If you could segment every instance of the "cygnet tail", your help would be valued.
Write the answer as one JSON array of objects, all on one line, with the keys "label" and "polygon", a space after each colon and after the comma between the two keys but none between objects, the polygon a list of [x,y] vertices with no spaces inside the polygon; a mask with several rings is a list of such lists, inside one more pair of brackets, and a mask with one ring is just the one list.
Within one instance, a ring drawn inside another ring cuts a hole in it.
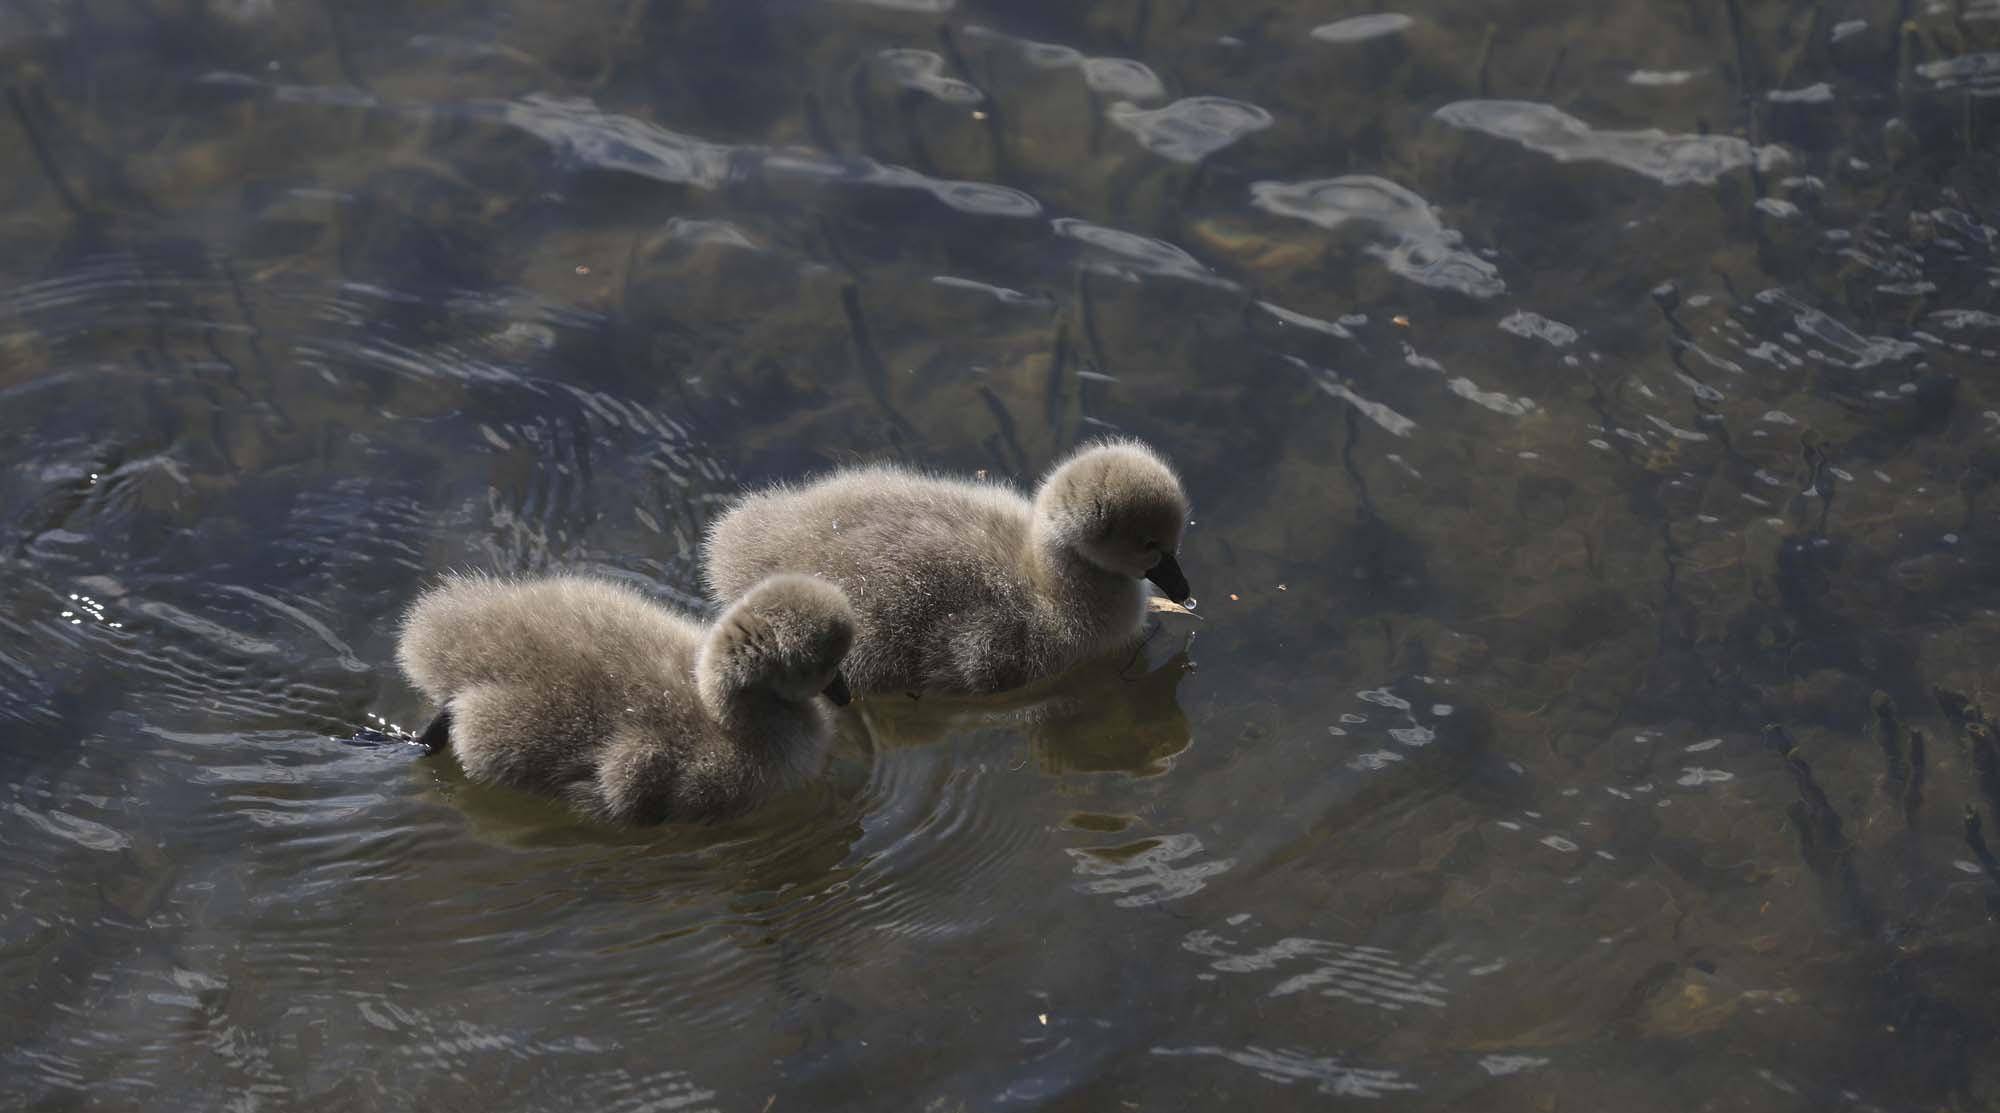
[{"label": "cygnet tail", "polygon": [[441,709],[421,736],[416,739],[416,744],[424,748],[427,753],[435,753],[450,746],[450,736],[451,714],[449,706]]}]

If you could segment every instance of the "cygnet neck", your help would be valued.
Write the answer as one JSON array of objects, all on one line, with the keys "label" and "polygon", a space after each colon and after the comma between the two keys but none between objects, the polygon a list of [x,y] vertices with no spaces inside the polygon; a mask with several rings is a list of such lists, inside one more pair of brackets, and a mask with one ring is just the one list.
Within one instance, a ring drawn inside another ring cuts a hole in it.
[{"label": "cygnet neck", "polygon": [[775,737],[774,726],[800,716],[806,709],[762,684],[730,687],[719,684],[702,684],[701,697],[705,709],[723,729],[739,739],[746,746],[762,748]]},{"label": "cygnet neck", "polygon": [[1129,605],[1138,590],[1137,580],[1103,568],[1088,560],[1071,537],[1038,514],[1031,528],[1027,575],[1043,605],[1037,617],[1059,637],[1066,637],[1072,629],[1100,629],[1107,619],[1115,619],[1118,610]]},{"label": "cygnet neck", "polygon": [[783,702],[769,686],[744,676],[743,662],[730,660],[721,645],[711,642],[704,651],[696,666],[697,693],[704,710],[716,721],[731,729],[753,723]]}]

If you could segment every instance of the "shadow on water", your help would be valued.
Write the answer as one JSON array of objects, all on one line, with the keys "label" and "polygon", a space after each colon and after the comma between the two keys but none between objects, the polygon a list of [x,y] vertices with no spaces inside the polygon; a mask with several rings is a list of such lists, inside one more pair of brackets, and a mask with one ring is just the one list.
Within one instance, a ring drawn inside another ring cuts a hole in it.
[{"label": "shadow on water", "polygon": [[[1162,1],[833,0],[816,4],[502,0],[468,5],[24,0],[0,16],[0,630],[0,998],[0,1095],[22,1107],[926,1109],[1314,1108],[1358,1098],[1403,1108],[1989,1108],[2000,1094],[1991,970],[2000,897],[1994,476],[2000,473],[2000,9],[1991,3],[1415,4],[1394,11]],[[720,829],[602,830],[395,746],[352,746],[357,730],[425,713],[389,666],[401,607],[442,569],[588,570],[698,610],[701,531],[738,489],[870,459],[1031,480],[1082,439],[1143,435],[1177,461],[1197,505],[1183,554],[1203,619],[1164,615],[1143,653],[993,701],[865,700],[821,781]]]}]

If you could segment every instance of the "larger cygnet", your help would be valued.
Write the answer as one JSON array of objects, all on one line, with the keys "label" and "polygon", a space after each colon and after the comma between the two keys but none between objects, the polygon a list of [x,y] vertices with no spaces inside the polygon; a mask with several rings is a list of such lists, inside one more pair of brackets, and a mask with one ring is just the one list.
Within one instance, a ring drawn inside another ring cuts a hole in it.
[{"label": "larger cygnet", "polygon": [[1004,485],[935,476],[886,465],[842,470],[803,487],[780,486],[746,496],[714,524],[705,541],[705,577],[717,601],[736,599],[765,575],[781,571],[810,573],[840,586],[856,608],[860,628],[844,671],[859,692],[989,693],[1019,687],[1133,640],[1141,629],[1149,579],[1176,603],[1190,596],[1176,556],[1190,508],[1179,479],[1164,459],[1140,442],[1120,439],[1086,446],[1053,468],[1030,500]]},{"label": "larger cygnet", "polygon": [[761,581],[707,629],[622,585],[574,575],[514,582],[485,577],[453,577],[420,598],[406,616],[397,655],[411,682],[444,709],[423,740],[433,747],[448,742],[470,778],[558,796],[596,819],[632,823],[714,820],[747,811],[788,781],[816,773],[833,738],[832,712],[814,698],[823,692],[838,705],[848,701],[839,667],[855,636],[856,616],[840,590],[806,575],[778,575]]}]

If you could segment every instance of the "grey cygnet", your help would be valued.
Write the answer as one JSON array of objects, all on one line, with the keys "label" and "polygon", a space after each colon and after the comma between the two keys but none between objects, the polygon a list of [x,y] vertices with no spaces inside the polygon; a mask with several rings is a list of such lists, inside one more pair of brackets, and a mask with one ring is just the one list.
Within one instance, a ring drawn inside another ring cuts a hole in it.
[{"label": "grey cygnet", "polygon": [[722,602],[737,598],[764,576],[780,571],[811,573],[841,587],[855,607],[860,626],[843,671],[858,692],[990,693],[1020,687],[1135,640],[1142,627],[1149,579],[1177,604],[1190,596],[1176,557],[1190,508],[1178,476],[1158,454],[1137,440],[1113,440],[1087,445],[1050,470],[1031,500],[1002,484],[936,476],[888,465],[844,469],[802,487],[779,486],[746,496],[711,526],[705,541],[705,577],[712,597]]},{"label": "grey cygnet", "polygon": [[840,665],[855,637],[856,616],[838,587],[807,576],[780,575],[761,580],[708,629],[622,585],[578,575],[510,582],[485,576],[453,577],[416,600],[405,620],[398,648],[399,663],[414,685],[443,708],[422,740],[433,749],[449,744],[470,778],[557,796],[597,820],[622,823],[710,821],[746,812],[785,784],[817,773],[833,738],[832,711],[815,698],[823,692],[837,705],[849,701]]}]

